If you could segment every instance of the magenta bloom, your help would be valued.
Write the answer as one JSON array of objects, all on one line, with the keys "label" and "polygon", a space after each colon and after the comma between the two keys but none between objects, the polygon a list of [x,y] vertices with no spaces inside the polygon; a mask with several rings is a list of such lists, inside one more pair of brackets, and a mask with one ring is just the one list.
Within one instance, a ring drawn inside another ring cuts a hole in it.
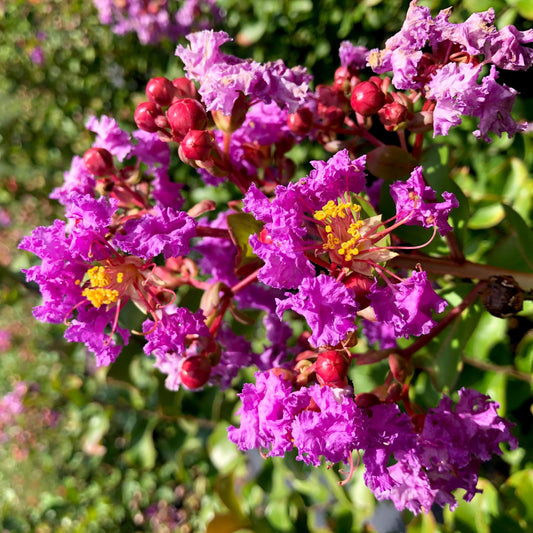
[{"label": "magenta bloom", "polygon": [[282,456],[294,446],[291,440],[291,427],[294,417],[295,411],[303,409],[307,406],[306,400],[303,401],[304,405],[291,405],[288,401],[292,391],[292,386],[289,382],[279,378],[271,373],[256,373],[256,384],[246,383],[240,396],[242,404],[237,413],[241,418],[240,428],[229,426],[228,431],[229,440],[235,443],[243,451],[256,448],[262,448],[268,450],[267,456]]},{"label": "magenta bloom", "polygon": [[304,316],[312,331],[309,341],[312,345],[318,347],[326,345],[334,346],[340,342],[356,329],[355,320],[358,307],[350,289],[346,288],[343,284],[328,276],[321,274],[315,278],[307,278],[302,281],[296,294],[291,294],[284,300],[277,300],[276,312],[281,319],[285,310],[290,309]]},{"label": "magenta bloom", "polygon": [[146,214],[142,218],[127,221],[124,226],[125,234],[116,234],[114,241],[121,249],[130,253],[148,260],[162,253],[165,259],[188,254],[190,249],[190,239],[196,235],[196,222],[184,212],[168,208],[160,208],[156,206],[153,210],[153,214]]},{"label": "magenta bloom", "polygon": [[176,52],[184,64],[188,77],[200,82],[199,92],[208,110],[220,110],[223,114],[230,115],[234,104],[240,93],[256,98],[267,104],[273,101],[292,112],[305,103],[309,93],[308,84],[311,78],[302,67],[287,68],[281,59],[273,63],[260,64],[251,60],[243,60],[219,51],[220,46],[232,39],[224,32],[217,32],[205,30],[186,36],[190,43],[188,47],[178,46]]},{"label": "magenta bloom", "polygon": [[96,138],[93,144],[94,147],[102,148],[106,149],[120,161],[123,161],[130,154],[132,147],[130,139],[130,135],[119,127],[115,119],[102,115],[99,120],[94,116],[89,118],[86,124],[87,129],[97,134]]},{"label": "magenta bloom", "polygon": [[440,235],[444,235],[453,229],[448,222],[449,214],[452,208],[459,206],[459,202],[453,193],[444,192],[442,195],[445,201],[439,203],[435,202],[436,198],[436,194],[434,190],[425,184],[422,174],[422,167],[420,166],[414,169],[410,177],[406,182],[398,181],[392,184],[390,188],[391,195],[396,205],[397,220],[405,220],[405,225],[418,225],[428,228],[436,226]]},{"label": "magenta bloom", "polygon": [[432,317],[432,310],[441,313],[447,305],[446,301],[438,296],[432,288],[425,272],[413,271],[412,277],[397,284],[389,284],[384,287],[379,287],[375,283],[371,288],[369,298],[376,315],[377,321],[393,327],[397,337],[403,336],[407,338],[411,335],[418,336],[429,333],[436,324]]},{"label": "magenta bloom", "polygon": [[369,50],[363,46],[356,46],[347,40],[340,43],[339,55],[341,66],[349,68],[362,69],[366,67],[368,59]]}]

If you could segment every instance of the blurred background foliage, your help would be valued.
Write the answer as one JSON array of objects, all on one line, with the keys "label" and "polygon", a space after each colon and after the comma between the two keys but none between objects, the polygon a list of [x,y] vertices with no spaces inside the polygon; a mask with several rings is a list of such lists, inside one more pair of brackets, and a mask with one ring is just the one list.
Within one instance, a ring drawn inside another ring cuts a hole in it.
[{"label": "blurred background foliage", "polygon": [[[177,77],[182,74],[173,41],[142,47],[134,33],[119,37],[99,23],[93,3],[81,0],[4,0],[0,7],[0,398],[12,391],[18,382],[25,381],[24,411],[5,424],[0,417],[0,524],[4,531],[72,532],[131,531],[229,532],[234,531],[369,531],[450,532],[531,531],[533,527],[533,436],[531,432],[531,374],[533,358],[532,306],[510,320],[498,319],[474,305],[439,347],[430,347],[419,356],[431,360],[433,381],[424,373],[417,378],[415,391],[421,404],[435,405],[440,390],[470,385],[501,403],[503,415],[514,420],[521,447],[482,468],[482,493],[469,504],[461,503],[456,512],[400,517],[385,504],[378,506],[363,482],[361,467],[346,486],[337,485],[342,476],[336,469],[313,469],[290,458],[265,460],[257,453],[241,454],[227,439],[225,428],[232,422],[242,384],[253,377],[249,370],[230,391],[168,392],[162,378],[134,342],[110,369],[96,369],[82,347],[64,342],[61,326],[42,325],[33,319],[30,309],[39,303],[39,293],[18,273],[35,259],[16,250],[20,239],[38,225],[47,225],[62,212],[47,196],[60,182],[74,154],[82,154],[93,142],[83,125],[90,115],[110,114],[131,131],[135,106],[144,99],[144,85],[153,76]],[[533,239],[532,133],[483,145],[471,135],[472,125],[466,121],[445,140],[449,148],[433,149],[426,161],[436,182],[462,190],[465,196],[459,220],[463,245],[468,259],[531,271],[527,249]],[[263,62],[283,58],[288,65],[305,64],[319,84],[330,82],[338,62],[338,46],[344,38],[371,48],[379,46],[400,27],[409,2],[397,0],[293,0],[220,0],[227,16],[220,26],[236,39],[226,51]],[[532,27],[533,9],[530,0],[468,0],[454,3],[453,21],[463,20],[473,12],[495,7],[499,25],[515,24],[521,31]],[[511,73],[504,81],[521,91],[515,114],[533,121],[533,93],[527,75]],[[352,376],[358,391],[370,390],[382,378],[380,366],[359,368]],[[298,154],[301,176],[309,170],[310,148],[302,147]],[[192,186],[195,177],[182,167],[174,169],[177,177]],[[436,0],[420,2],[438,11],[449,4]],[[461,287],[454,287],[447,295],[451,302],[461,297]],[[202,191],[223,202],[222,191]]]}]

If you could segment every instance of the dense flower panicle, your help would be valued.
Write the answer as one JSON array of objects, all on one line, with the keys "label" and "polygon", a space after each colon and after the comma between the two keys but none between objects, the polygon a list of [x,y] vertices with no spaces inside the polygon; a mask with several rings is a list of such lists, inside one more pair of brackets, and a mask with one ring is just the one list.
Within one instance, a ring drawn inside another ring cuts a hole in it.
[{"label": "dense flower panicle", "polygon": [[141,218],[129,220],[124,225],[125,234],[116,234],[114,241],[121,249],[130,253],[148,260],[162,253],[165,259],[172,257],[189,254],[190,248],[190,239],[196,235],[196,221],[182,211],[177,211],[170,208],[160,208],[156,206],[151,214],[146,214]]},{"label": "dense flower panicle", "polygon": [[394,284],[389,283],[383,287],[379,287],[377,283],[373,285],[368,296],[375,313],[377,321],[393,327],[397,337],[403,336],[407,338],[411,335],[418,336],[429,333],[436,324],[432,317],[432,310],[439,314],[448,306],[447,302],[435,293],[425,272],[413,271],[412,276],[404,281]]},{"label": "dense flower panicle", "polygon": [[174,40],[194,30],[204,29],[221,21],[223,17],[223,12],[216,4],[216,0],[184,0],[176,13],[170,12],[167,0],[158,0],[158,2],[146,2],[146,0],[129,0],[125,2],[117,2],[113,0],[92,0],[98,11],[99,20],[103,24],[110,25],[114,33],[121,35],[132,32],[136,32],[140,42],[144,44],[154,44],[165,39]]},{"label": "dense flower panicle", "polygon": [[243,60],[219,51],[220,46],[232,39],[224,32],[217,32],[205,30],[186,36],[190,43],[188,47],[178,45],[176,53],[183,62],[189,78],[200,82],[199,92],[208,110],[218,110],[229,116],[240,93],[257,98],[267,104],[274,101],[282,107],[287,107],[291,113],[306,102],[309,92],[308,84],[311,78],[302,67],[287,68],[281,59],[273,63],[261,64],[251,60]]},{"label": "dense flower panicle", "polygon": [[462,388],[459,392],[459,400],[454,407],[450,398],[444,397],[435,409],[430,409],[425,419],[423,429],[413,443],[414,433],[395,449],[391,450],[397,462],[387,467],[388,458],[376,461],[376,455],[366,450],[364,458],[366,467],[365,480],[378,499],[391,499],[399,510],[408,509],[416,514],[422,511],[428,511],[434,503],[444,507],[447,503],[452,511],[458,504],[452,492],[459,488],[466,490],[464,499],[469,502],[477,492],[478,471],[481,462],[489,460],[493,454],[501,454],[500,443],[508,443],[511,449],[517,447],[517,442],[510,432],[511,424],[497,415],[498,404],[475,390]]},{"label": "dense flower panicle", "polygon": [[[455,24],[447,22],[452,8],[441,11],[434,19],[427,7],[419,6],[412,0],[402,30],[387,41],[384,50],[372,50],[369,56],[369,64],[376,73],[394,72],[392,82],[397,89],[414,89],[423,91],[428,98],[435,102],[434,125],[434,135],[446,134],[450,126],[458,125],[462,114],[480,117],[480,129],[473,133],[488,142],[492,139],[486,133],[490,130],[500,136],[504,131],[511,136],[525,128],[525,124],[517,123],[511,116],[511,109],[516,95],[515,91],[495,81],[497,77],[496,67],[508,70],[527,70],[533,62],[533,49],[523,45],[533,42],[533,29],[522,33],[513,26],[508,26],[499,31],[493,25],[495,15],[492,8],[485,12],[473,14],[465,23]],[[482,65],[492,64],[490,74],[483,77]],[[431,53],[425,51],[428,44],[431,48]],[[482,76],[480,85],[477,79]]]},{"label": "dense flower panicle", "polygon": [[398,220],[404,220],[405,225],[420,225],[426,228],[430,228],[436,226],[440,235],[445,235],[453,229],[448,222],[448,219],[451,209],[458,207],[459,203],[454,194],[446,192],[442,194],[444,202],[436,203],[436,194],[433,189],[425,184],[422,174],[422,167],[420,166],[414,169],[410,177],[406,182],[402,181],[398,181],[392,184],[390,188],[390,192],[396,206],[396,211]]},{"label": "dense flower panicle", "polygon": [[307,278],[302,281],[296,294],[287,293],[288,297],[283,300],[277,300],[277,312],[281,319],[285,310],[290,309],[304,316],[312,331],[309,341],[315,347],[338,344],[356,330],[355,319],[358,307],[351,290],[331,277],[321,274],[314,278]]}]

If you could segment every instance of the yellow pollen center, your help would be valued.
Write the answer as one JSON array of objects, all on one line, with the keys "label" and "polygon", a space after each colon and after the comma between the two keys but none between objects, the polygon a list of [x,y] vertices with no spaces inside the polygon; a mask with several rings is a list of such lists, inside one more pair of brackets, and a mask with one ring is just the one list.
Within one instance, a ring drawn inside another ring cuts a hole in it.
[{"label": "yellow pollen center", "polygon": [[[328,250],[333,251],[344,258],[345,261],[350,261],[353,257],[359,253],[357,245],[361,237],[359,230],[365,223],[359,220],[353,221],[361,209],[361,206],[340,200],[336,203],[330,199],[320,210],[316,211],[313,216],[316,220],[328,222],[322,227],[326,234],[326,241],[322,245],[323,250]],[[349,223],[350,219],[354,222]]]},{"label": "yellow pollen center", "polygon": [[[111,279],[103,266],[95,266],[88,270],[87,274],[89,278],[90,286],[84,289],[82,293],[92,304],[94,307],[98,308],[102,305],[109,304],[116,302],[119,297],[119,293],[117,290],[109,288],[111,284]],[[117,282],[121,283],[123,279],[123,273],[117,273]]]}]

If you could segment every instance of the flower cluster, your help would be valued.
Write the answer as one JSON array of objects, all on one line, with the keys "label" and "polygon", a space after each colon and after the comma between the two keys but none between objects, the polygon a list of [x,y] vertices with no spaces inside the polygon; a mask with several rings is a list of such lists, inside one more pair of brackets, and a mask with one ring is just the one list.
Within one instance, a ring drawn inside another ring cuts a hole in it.
[{"label": "flower cluster", "polygon": [[229,438],[242,450],[262,448],[267,456],[281,456],[294,448],[298,449],[297,459],[317,466],[323,461],[352,463],[352,451],[362,451],[366,470],[364,476],[365,482],[379,500],[391,499],[398,510],[408,509],[416,514],[431,509],[432,504],[449,505],[452,510],[458,505],[452,491],[459,488],[465,489],[464,499],[469,502],[477,491],[478,470],[480,462],[489,460],[493,454],[501,454],[500,444],[506,443],[513,449],[518,443],[510,432],[511,424],[497,415],[498,404],[476,391],[464,388],[459,391],[459,400],[454,406],[450,398],[444,397],[436,408],[430,409],[418,432],[406,414],[401,412],[396,404],[377,404],[370,406],[352,399],[345,390],[315,385],[294,390],[291,382],[271,373],[256,373],[256,384],[246,384],[240,394],[242,405],[237,413],[241,418],[241,427],[228,427]]},{"label": "flower cluster", "polygon": [[[413,0],[402,30],[379,52],[342,42],[333,83],[310,89],[311,76],[301,67],[288,68],[281,60],[263,64],[224,53],[220,47],[230,40],[228,34],[207,29],[187,36],[190,45],[176,47],[188,77],[151,79],[133,118],[139,129],[130,136],[111,117],[90,118],[86,127],[97,135],[92,147],[82,157],[75,157],[62,185],[51,193],[65,208],[66,219],[34,230],[19,246],[39,257],[42,263],[25,270],[28,280],[39,284],[44,302],[33,311],[38,320],[67,324],[65,339],[86,344],[99,366],[112,364],[133,335],[142,340],[143,351],[166,377],[166,388],[229,387],[241,368],[257,368],[256,384],[246,384],[241,395],[241,427],[229,427],[229,438],[243,450],[259,448],[276,457],[296,447],[298,459],[310,464],[351,462],[353,451],[363,452],[366,482],[379,499],[391,499],[399,509],[429,510],[433,504],[456,506],[453,490],[464,488],[466,501],[475,496],[479,464],[500,452],[500,443],[516,446],[509,424],[497,415],[497,404],[476,391],[462,389],[455,407],[448,396],[428,412],[411,402],[410,385],[415,375],[414,353],[425,346],[468,305],[459,306],[442,317],[449,303],[439,294],[438,274],[417,261],[425,244],[414,246],[402,239],[401,226],[418,226],[429,244],[435,239],[457,254],[450,216],[460,204],[453,192],[437,191],[427,180],[421,162],[425,133],[444,134],[467,112],[481,119],[476,135],[488,141],[487,132],[515,134],[524,128],[510,116],[515,92],[496,82],[497,69],[527,69],[532,62],[531,33],[508,27],[498,31],[493,26],[493,11],[475,15],[462,25],[448,23],[448,9],[434,17]],[[186,208],[181,186],[168,175],[174,152],[209,185],[227,185],[232,201],[222,207],[209,198]],[[350,379],[354,364],[371,364],[387,359],[389,363],[384,381],[371,392],[355,394]],[[295,167],[289,156],[292,147],[305,140],[318,143],[334,155],[311,163],[308,175],[294,181]],[[109,9],[100,17],[116,24],[117,9],[145,10],[137,21],[159,17],[158,36],[170,27],[166,2],[130,2],[125,9],[98,1]],[[125,307],[134,304],[146,317],[134,325]],[[364,74],[367,64],[378,74],[393,73],[392,78]],[[199,304],[191,308],[180,299],[186,294]],[[377,342],[382,350],[364,349]]]},{"label": "flower cluster", "polygon": [[113,0],[92,0],[98,11],[99,20],[103,24],[111,26],[114,33],[121,35],[132,32],[136,32],[140,42],[144,44],[154,44],[164,39],[169,39],[173,41],[189,32],[203,29],[219,23],[223,18],[223,12],[217,5],[215,0],[187,0],[177,3],[170,0],[129,0],[125,2],[117,2]]},{"label": "flower cluster", "polygon": [[[470,115],[479,118],[479,130],[473,131],[475,135],[489,142],[488,132],[514,134],[525,129],[526,125],[513,120],[510,114],[517,92],[513,89],[497,83],[498,69],[509,70],[527,70],[533,62],[533,49],[523,45],[533,42],[533,30],[521,32],[511,25],[498,31],[493,25],[495,14],[492,8],[485,12],[474,14],[463,23],[455,24],[448,22],[451,8],[441,11],[434,19],[428,7],[418,6],[417,0],[412,0],[402,30],[387,41],[384,50],[373,50],[369,56],[369,64],[376,73],[394,72],[392,82],[396,88],[420,90],[433,105],[434,135],[446,135],[451,127],[461,123],[461,115]],[[489,73],[485,74],[484,65],[490,65]],[[424,51],[429,47],[431,52]]]}]

